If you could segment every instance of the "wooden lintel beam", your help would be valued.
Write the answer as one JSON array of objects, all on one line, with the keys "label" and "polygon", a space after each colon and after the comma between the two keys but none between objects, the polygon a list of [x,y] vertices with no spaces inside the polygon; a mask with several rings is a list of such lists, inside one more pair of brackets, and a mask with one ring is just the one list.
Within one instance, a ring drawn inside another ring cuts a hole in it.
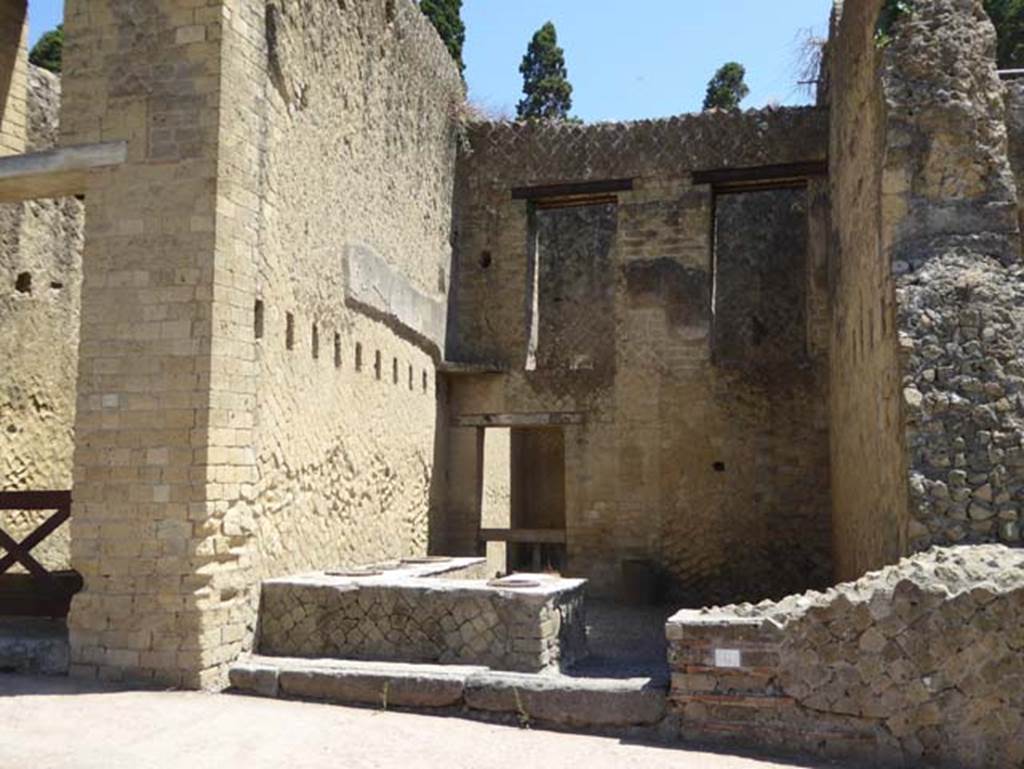
[{"label": "wooden lintel beam", "polygon": [[566,544],[566,532],[562,529],[480,529],[480,541],[489,542],[500,542],[530,544]]},{"label": "wooden lintel beam", "polygon": [[627,192],[633,190],[633,179],[617,179],[512,188],[511,195],[513,200],[521,200],[538,201],[548,199],[566,199],[596,197],[606,196],[618,192]]},{"label": "wooden lintel beam", "polygon": [[486,414],[466,415],[454,417],[451,424],[455,427],[483,428],[490,427],[551,427],[581,424],[585,421],[584,414],[576,412],[560,412],[553,413]]},{"label": "wooden lintel beam", "polygon": [[716,191],[722,191],[782,188],[804,185],[809,178],[828,175],[828,160],[820,160],[785,164],[750,167],[693,171],[691,175],[692,183],[712,185]]}]

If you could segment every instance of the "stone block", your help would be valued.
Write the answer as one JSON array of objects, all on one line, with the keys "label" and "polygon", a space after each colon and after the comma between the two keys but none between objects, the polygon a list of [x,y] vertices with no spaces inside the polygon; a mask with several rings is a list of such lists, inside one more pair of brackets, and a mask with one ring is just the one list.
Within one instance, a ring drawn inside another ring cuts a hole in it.
[{"label": "stone block", "polygon": [[470,675],[465,686],[465,702],[470,709],[515,714],[524,720],[578,727],[622,727],[657,724],[665,714],[665,689],[647,679],[586,679],[563,676],[538,676],[493,672]]}]

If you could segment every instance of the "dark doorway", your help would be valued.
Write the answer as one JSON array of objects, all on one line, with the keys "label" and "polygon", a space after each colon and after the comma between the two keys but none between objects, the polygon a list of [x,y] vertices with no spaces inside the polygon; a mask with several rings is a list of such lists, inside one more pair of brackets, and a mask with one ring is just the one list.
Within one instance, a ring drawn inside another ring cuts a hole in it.
[{"label": "dark doorway", "polygon": [[[511,506],[512,528],[516,530],[565,533],[566,525],[565,478],[565,449],[564,434],[561,428],[515,428],[511,435]],[[510,546],[508,557],[510,570],[531,571],[551,570],[562,571],[566,564],[566,547],[564,542],[538,542],[518,542]]]}]

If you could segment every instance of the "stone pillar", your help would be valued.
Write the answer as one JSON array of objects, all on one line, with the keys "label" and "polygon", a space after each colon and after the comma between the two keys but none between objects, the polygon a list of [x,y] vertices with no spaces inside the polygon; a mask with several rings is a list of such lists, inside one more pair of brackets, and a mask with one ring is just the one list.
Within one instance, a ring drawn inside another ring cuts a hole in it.
[{"label": "stone pillar", "polygon": [[0,155],[20,154],[25,152],[27,133],[27,74],[28,70],[27,51],[27,0],[0,0],[0,102],[2,109],[0,120]]},{"label": "stone pillar", "polygon": [[245,173],[232,171],[253,158],[239,154],[251,124],[237,114],[236,102],[249,92],[230,94],[226,78],[239,72],[237,29],[254,38],[262,32],[252,13],[229,0],[67,0],[62,143],[128,140],[128,160],[123,166],[93,175],[87,193],[72,527],[72,563],[86,581],[69,614],[74,674],[137,678],[190,687],[215,686],[223,680],[223,668],[244,645],[252,598],[243,587],[249,537],[243,524],[246,494],[255,474],[250,435],[253,421],[252,254],[254,205]]},{"label": "stone pillar", "polygon": [[874,38],[881,0],[850,0],[836,5],[828,49],[828,91],[831,99],[830,184],[832,238],[828,262],[832,321],[830,353],[830,423],[833,549],[835,577],[843,582],[898,560],[906,551],[906,532],[909,520],[906,461],[902,423],[897,329],[894,318],[895,291],[891,268],[882,243],[882,184],[886,142],[885,109],[880,71],[881,53]]}]

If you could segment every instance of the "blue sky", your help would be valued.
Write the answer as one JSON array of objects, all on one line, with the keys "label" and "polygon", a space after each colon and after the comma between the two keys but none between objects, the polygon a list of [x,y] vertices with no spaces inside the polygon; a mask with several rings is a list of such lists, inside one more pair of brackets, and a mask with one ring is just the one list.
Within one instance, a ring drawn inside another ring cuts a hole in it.
[{"label": "blue sky", "polygon": [[[588,121],[657,117],[699,110],[708,79],[722,63],[734,59],[746,65],[751,93],[743,106],[758,107],[770,103],[790,104],[806,102],[808,97],[797,87],[798,34],[809,28],[824,36],[832,0],[569,0],[464,0],[463,14],[467,28],[466,61],[471,100],[492,112],[513,114],[523,86],[518,67],[533,32],[549,19],[556,24],[574,88],[574,114]],[[33,40],[60,21],[62,0],[30,0],[30,35]]]}]

